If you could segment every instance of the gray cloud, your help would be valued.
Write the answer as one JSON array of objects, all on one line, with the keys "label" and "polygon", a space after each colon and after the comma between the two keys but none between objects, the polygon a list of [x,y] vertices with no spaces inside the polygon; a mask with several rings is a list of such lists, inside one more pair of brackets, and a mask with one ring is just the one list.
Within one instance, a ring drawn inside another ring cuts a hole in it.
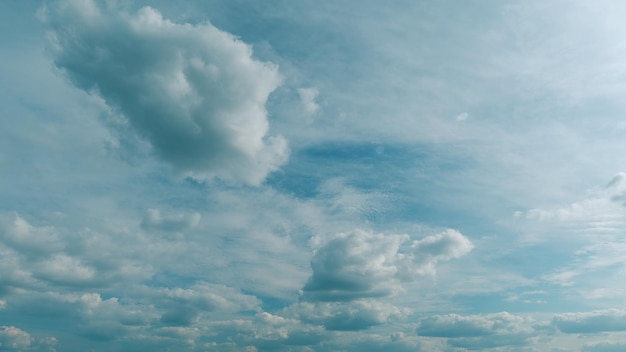
[{"label": "gray cloud", "polygon": [[48,37],[55,64],[67,75],[74,85],[87,92],[101,96],[109,107],[123,116],[138,135],[149,141],[155,153],[185,175],[202,179],[216,177],[231,181],[259,184],[269,172],[274,171],[288,159],[287,142],[281,137],[267,137],[269,126],[265,104],[269,95],[282,82],[276,66],[254,60],[248,45],[207,23],[197,25],[177,24],[163,18],[157,10],[146,6],[134,14],[124,13],[110,4],[102,9],[92,0],[80,1],[57,1],[42,9],[40,16],[49,29]]},{"label": "gray cloud", "polygon": [[416,276],[434,274],[437,262],[459,257],[469,252],[473,246],[467,238],[455,230],[447,230],[439,234],[427,237],[421,240],[414,240],[411,245],[402,246],[410,240],[409,235],[394,235],[376,234],[361,230],[356,230],[349,233],[340,233],[322,243],[316,251],[311,263],[313,273],[303,288],[303,299],[314,301],[349,301],[362,298],[389,296],[403,289],[402,283],[413,280]]}]

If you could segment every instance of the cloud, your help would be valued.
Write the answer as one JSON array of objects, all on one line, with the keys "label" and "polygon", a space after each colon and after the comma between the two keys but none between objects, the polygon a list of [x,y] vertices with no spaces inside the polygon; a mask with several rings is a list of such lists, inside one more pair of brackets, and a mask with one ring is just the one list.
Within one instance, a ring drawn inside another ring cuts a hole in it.
[{"label": "cloud", "polygon": [[0,241],[17,251],[28,256],[39,256],[51,250],[60,250],[64,247],[58,235],[52,227],[34,227],[16,213],[2,213],[0,217]]},{"label": "cloud", "polygon": [[505,312],[482,315],[469,315],[465,316],[454,314],[432,316],[421,319],[417,332],[420,336],[455,338],[462,337],[476,337],[515,332],[522,331],[523,319]]},{"label": "cloud", "polygon": [[473,246],[467,238],[457,231],[450,230],[419,240],[414,240],[409,246],[410,235],[397,235],[377,234],[358,229],[348,233],[340,233],[326,240],[316,239],[321,242],[311,261],[312,274],[303,288],[303,299],[313,301],[351,301],[356,299],[389,296],[401,291],[403,282],[410,281],[421,275],[435,275],[435,266],[439,261],[457,258],[469,252]]},{"label": "cloud", "polygon": [[[624,199],[626,199],[626,174],[620,171],[603,187],[597,187],[589,190],[584,198],[564,206],[551,209],[532,209],[528,211],[514,213],[514,221],[524,235],[523,240],[531,243],[556,241],[562,249],[570,249],[569,261],[551,269],[540,277],[548,283],[567,287],[577,295],[582,295],[585,300],[614,299],[619,302],[623,288],[619,283],[624,269],[623,252],[626,248],[626,243],[622,235],[626,229],[626,222],[624,216]],[[563,242],[563,237],[569,240]]]},{"label": "cloud", "polygon": [[348,351],[371,352],[384,352],[388,351],[401,352],[435,351],[439,350],[438,346],[427,346],[420,341],[415,336],[406,335],[400,332],[395,332],[390,335],[371,334],[356,336],[346,334],[343,339],[339,338],[334,341],[329,341],[327,351]]},{"label": "cloud", "polygon": [[552,322],[559,330],[565,333],[594,333],[616,331],[626,331],[626,311],[615,309],[610,309],[606,310],[599,310],[590,312],[572,313],[559,314],[555,315]]},{"label": "cloud", "polygon": [[313,273],[303,288],[306,297],[313,300],[332,301],[350,300],[367,297],[378,297],[390,295],[399,289],[399,282],[396,276],[399,270],[395,261],[401,243],[408,238],[404,235],[389,235],[375,234],[360,230],[356,230],[350,233],[343,233],[330,240],[317,250],[311,262]]},{"label": "cloud", "polygon": [[599,343],[597,344],[591,344],[583,346],[582,352],[622,352],[626,350],[626,343]]},{"label": "cloud", "polygon": [[282,82],[276,66],[253,59],[250,47],[233,36],[207,23],[196,25],[175,23],[163,18],[157,10],[149,7],[142,8],[134,15],[117,10],[111,3],[101,9],[93,0],[81,1],[55,1],[40,11],[40,17],[48,27],[48,36],[55,65],[63,71],[75,86],[87,92],[101,96],[109,107],[126,119],[137,135],[149,141],[155,153],[185,175],[201,179],[217,177],[230,181],[258,184],[271,172],[278,169],[289,157],[285,138],[268,136],[269,126],[265,104],[269,96]]},{"label": "cloud", "polygon": [[184,213],[175,214],[162,215],[160,210],[156,209],[148,209],[141,223],[141,227],[146,230],[162,231],[168,233],[177,233],[197,226],[201,218],[200,213],[182,214]]},{"label": "cloud", "polygon": [[179,326],[187,326],[192,324],[202,313],[215,311],[224,312],[237,312],[245,310],[254,310],[259,308],[260,302],[256,297],[243,294],[227,286],[200,282],[187,289],[180,288],[168,289],[163,289],[160,300],[166,309],[160,320],[164,325]]},{"label": "cloud", "polygon": [[455,116],[456,121],[464,121],[468,119],[469,115],[467,112],[463,112]]},{"label": "cloud", "polygon": [[624,202],[626,198],[626,173],[620,172],[603,188],[591,190],[588,196],[581,200],[557,209],[532,209],[525,212],[519,211],[514,214],[514,218],[532,223],[551,226],[552,233],[556,230],[564,230],[576,235],[576,239],[595,238],[601,235],[608,239],[612,235],[621,233],[626,226],[623,216]]},{"label": "cloud", "polygon": [[[6,287],[21,288],[31,288],[43,285],[78,287],[103,287],[128,281],[147,278],[153,273],[148,263],[142,263],[133,250],[143,243],[142,236],[132,236],[124,232],[104,234],[88,229],[71,231],[53,226],[34,226],[15,213],[1,213],[0,221],[0,277]],[[126,245],[121,248],[118,241],[123,238]]]},{"label": "cloud", "polygon": [[528,321],[522,317],[513,315],[506,312],[501,313],[478,315],[469,315],[465,316],[454,314],[432,316],[421,319],[416,333],[421,336],[448,338],[447,342],[452,346],[474,350],[482,350],[488,348],[512,345],[520,345],[526,343],[526,341],[534,332]]},{"label": "cloud", "polygon": [[130,334],[137,333],[151,322],[155,320],[156,316],[153,307],[146,307],[139,304],[122,304],[117,297],[113,297],[106,299],[102,299],[101,295],[96,293],[85,293],[78,297],[72,296],[67,296],[63,298],[74,307],[81,323],[77,327],[79,333],[93,340],[111,340],[120,339]]},{"label": "cloud", "polygon": [[319,92],[317,88],[299,88],[298,91],[299,97],[304,110],[308,115],[313,115],[318,111],[320,107],[316,101]]},{"label": "cloud", "polygon": [[0,350],[5,351],[19,351],[30,347],[32,339],[30,335],[26,332],[20,329],[13,326],[0,326]]},{"label": "cloud", "polygon": [[326,330],[347,331],[354,331],[361,330],[386,323],[393,318],[402,318],[405,314],[401,310],[394,306],[386,303],[382,303],[372,299],[363,299],[350,302],[300,302],[288,308],[287,313],[295,317],[305,323],[311,324],[322,325]]}]

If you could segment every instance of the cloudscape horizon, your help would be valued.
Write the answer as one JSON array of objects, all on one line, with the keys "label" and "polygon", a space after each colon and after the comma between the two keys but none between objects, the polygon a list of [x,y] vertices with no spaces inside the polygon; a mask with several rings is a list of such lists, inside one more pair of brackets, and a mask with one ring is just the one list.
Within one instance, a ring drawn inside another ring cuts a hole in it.
[{"label": "cloudscape horizon", "polygon": [[599,352],[626,351],[626,41],[626,3],[617,1],[393,1],[184,0],[27,0],[0,2],[0,173],[0,351],[508,351]]}]

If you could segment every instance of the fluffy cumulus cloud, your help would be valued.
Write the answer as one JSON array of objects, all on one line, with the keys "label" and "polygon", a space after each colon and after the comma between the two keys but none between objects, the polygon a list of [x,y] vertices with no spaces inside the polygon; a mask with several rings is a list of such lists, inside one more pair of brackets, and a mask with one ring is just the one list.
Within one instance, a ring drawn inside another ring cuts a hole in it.
[{"label": "fluffy cumulus cloud", "polygon": [[164,324],[170,326],[187,326],[192,324],[202,315],[212,312],[234,312],[259,309],[260,303],[255,297],[246,295],[226,286],[204,283],[197,283],[188,289],[178,288],[161,290],[158,300],[166,310],[159,320]]},{"label": "fluffy cumulus cloud", "polygon": [[[16,213],[1,213],[0,218],[0,275],[4,288],[31,288],[43,285],[58,285],[78,288],[103,287],[132,280],[144,279],[152,275],[149,265],[140,262],[139,258],[135,258],[130,254],[135,246],[143,242],[140,236],[130,236],[122,231],[114,234],[102,234],[90,229],[71,231],[50,226],[34,226]],[[119,242],[123,238],[127,246],[119,249]]]},{"label": "fluffy cumulus cloud", "polygon": [[288,150],[285,138],[268,136],[269,124],[265,104],[269,96],[282,82],[276,66],[253,59],[250,47],[230,34],[222,31],[207,23],[196,25],[175,23],[163,18],[157,10],[149,7],[142,8],[134,15],[115,8],[112,1],[102,8],[93,0],[53,2],[40,11],[40,16],[49,28],[50,45],[56,66],[62,70],[77,87],[90,93],[99,95],[113,111],[127,121],[137,135],[148,141],[156,154],[184,174],[201,179],[217,177],[230,181],[258,184],[287,160]]},{"label": "fluffy cumulus cloud", "polygon": [[0,326],[0,350],[5,351],[20,351],[26,349],[30,347],[32,338],[28,333],[16,327],[12,326]]},{"label": "fluffy cumulus cloud", "polygon": [[395,294],[403,289],[403,282],[410,281],[421,275],[431,275],[435,273],[435,266],[439,261],[457,258],[466,254],[472,249],[473,245],[468,239],[456,230],[450,230],[418,240],[413,240],[407,235],[378,234],[358,229],[348,233],[341,233],[327,239],[315,239],[320,242],[311,262],[313,272],[303,288],[303,299],[311,301],[350,301],[363,298],[383,297]]},{"label": "fluffy cumulus cloud", "polygon": [[601,310],[589,312],[575,313],[568,313],[555,315],[553,319],[553,324],[561,331],[565,333],[593,333],[617,331],[626,331],[626,310],[610,309],[608,310]]},{"label": "fluffy cumulus cloud", "polygon": [[301,301],[289,307],[284,313],[308,324],[321,325],[326,329],[342,331],[361,330],[386,323],[392,320],[405,317],[409,312],[393,305],[379,301],[382,297],[392,296],[404,290],[404,283],[415,280],[419,276],[434,275],[436,262],[463,256],[471,250],[473,246],[467,238],[455,230],[449,230],[417,240],[412,240],[409,235],[381,234],[358,229],[351,232],[338,234],[326,238],[316,237],[312,239],[312,244],[317,247],[311,262],[313,272],[302,289]]}]

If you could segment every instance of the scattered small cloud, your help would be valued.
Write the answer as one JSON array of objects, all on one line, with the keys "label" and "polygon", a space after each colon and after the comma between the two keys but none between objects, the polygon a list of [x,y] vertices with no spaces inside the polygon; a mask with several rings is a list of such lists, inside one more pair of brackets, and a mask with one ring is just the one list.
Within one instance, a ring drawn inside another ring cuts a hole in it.
[{"label": "scattered small cloud", "polygon": [[316,100],[319,94],[319,90],[316,88],[298,88],[298,92],[302,106],[307,115],[312,115],[316,113],[320,108],[320,107]]},{"label": "scattered small cloud", "polygon": [[466,112],[464,112],[459,114],[454,118],[458,121],[464,121],[468,119],[469,118],[469,114]]}]

